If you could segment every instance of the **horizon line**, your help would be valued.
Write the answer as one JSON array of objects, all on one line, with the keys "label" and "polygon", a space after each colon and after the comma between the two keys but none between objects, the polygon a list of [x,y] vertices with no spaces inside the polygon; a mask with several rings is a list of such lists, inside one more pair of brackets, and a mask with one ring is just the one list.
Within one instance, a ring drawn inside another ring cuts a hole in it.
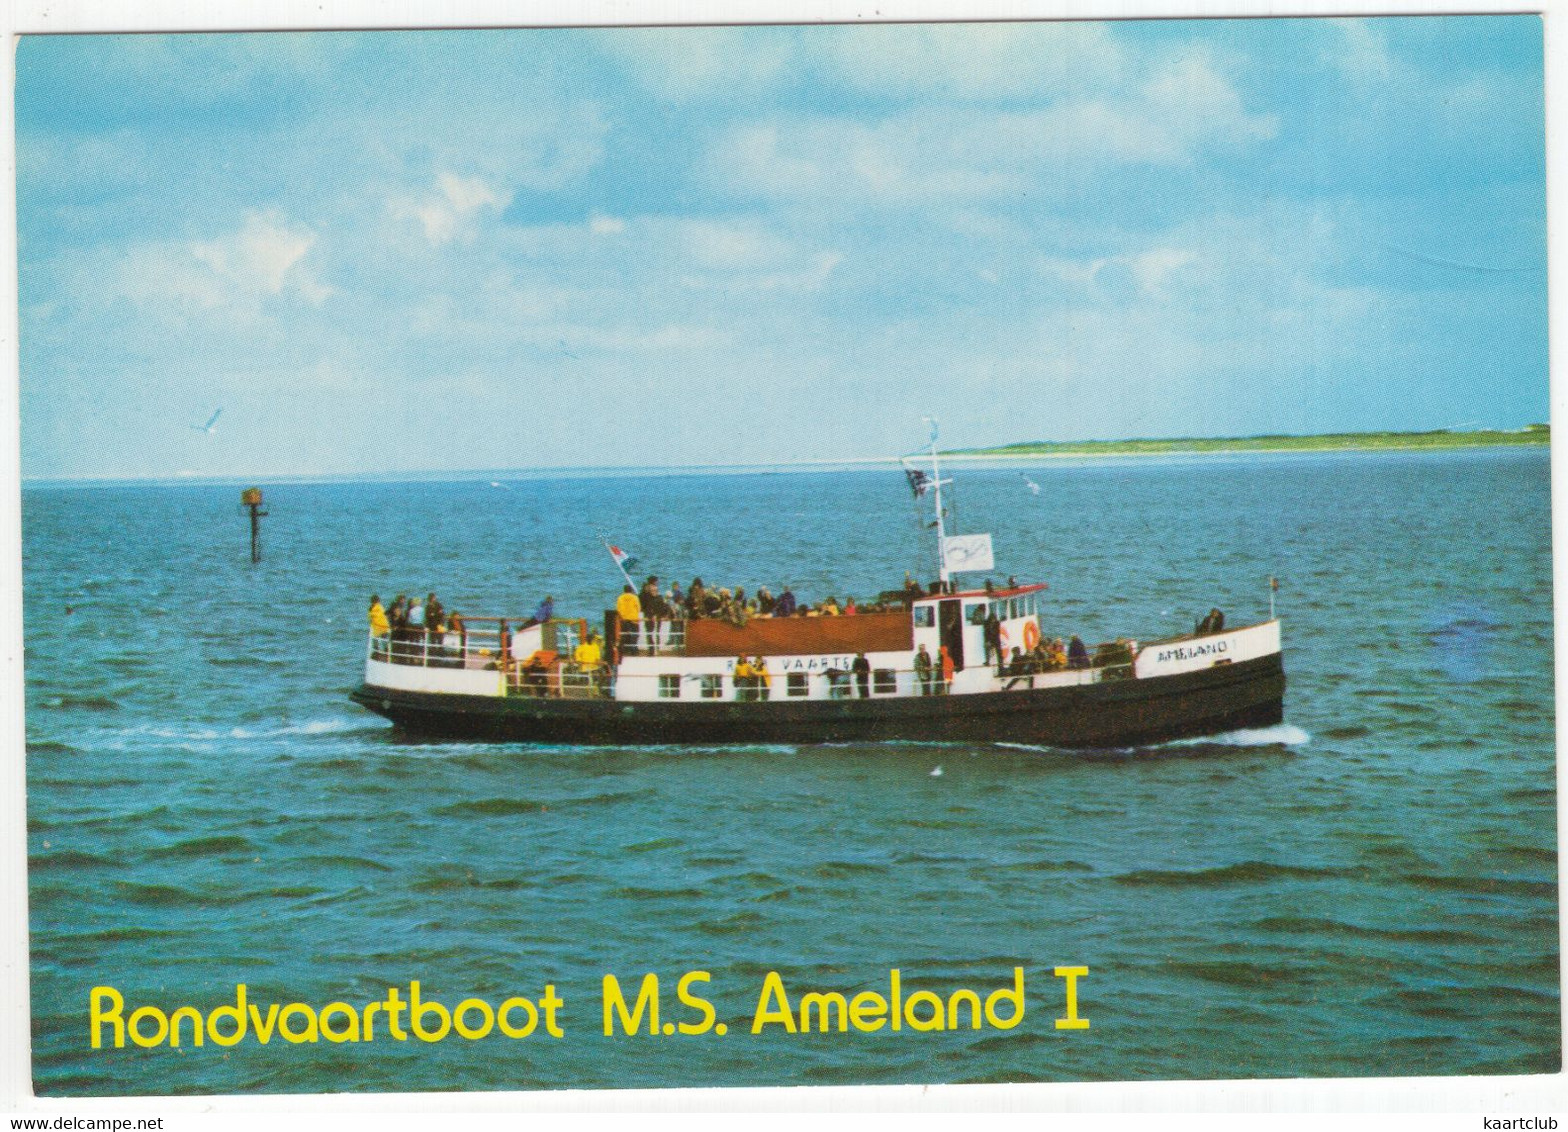
[{"label": "horizon line", "polygon": [[[752,474],[834,468],[869,470],[879,466],[900,466],[911,455],[829,458],[734,463],[646,465],[557,465],[504,468],[363,470],[330,472],[216,473],[183,472],[139,475],[22,475],[19,485],[41,486],[156,485],[164,486],[242,483],[259,480],[276,483],[349,482],[372,480],[382,482],[460,482],[487,478],[626,475],[635,476],[713,473]],[[1314,456],[1357,451],[1390,452],[1449,450],[1454,449],[1391,445],[1288,449],[1211,449],[1107,452],[1015,450],[1040,445],[1063,449],[1153,443],[1169,444],[1344,437],[1383,437],[1548,432],[1551,425],[1542,423],[1519,428],[1437,429],[1402,432],[1388,430],[1294,434],[1278,433],[1223,437],[1148,437],[1117,440],[1024,441],[992,446],[944,450],[939,455],[950,460],[983,463],[1075,459],[1098,460],[1181,458]],[[1498,445],[1457,445],[1453,447],[1489,449]]]}]

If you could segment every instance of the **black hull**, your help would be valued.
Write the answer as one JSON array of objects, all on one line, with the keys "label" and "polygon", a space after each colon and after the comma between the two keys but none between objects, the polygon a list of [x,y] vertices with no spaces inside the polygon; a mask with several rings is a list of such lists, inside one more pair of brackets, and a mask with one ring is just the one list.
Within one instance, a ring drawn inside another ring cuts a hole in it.
[{"label": "black hull", "polygon": [[948,696],[717,703],[698,701],[621,702],[595,699],[501,698],[408,692],[363,685],[352,693],[352,699],[410,732],[430,737],[591,745],[811,744],[899,740],[1027,743],[1072,748],[1124,747],[1281,723],[1283,716],[1284,672],[1280,653],[1261,658],[1178,675],[1045,689]]}]

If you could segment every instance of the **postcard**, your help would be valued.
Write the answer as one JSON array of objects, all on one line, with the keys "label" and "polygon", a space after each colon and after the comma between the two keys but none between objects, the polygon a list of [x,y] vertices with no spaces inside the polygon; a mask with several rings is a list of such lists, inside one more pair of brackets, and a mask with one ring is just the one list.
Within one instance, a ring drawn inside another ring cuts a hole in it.
[{"label": "postcard", "polygon": [[32,1085],[41,1098],[1558,1074],[1561,1056],[1542,19],[1492,16],[22,36],[15,55],[29,971]]}]

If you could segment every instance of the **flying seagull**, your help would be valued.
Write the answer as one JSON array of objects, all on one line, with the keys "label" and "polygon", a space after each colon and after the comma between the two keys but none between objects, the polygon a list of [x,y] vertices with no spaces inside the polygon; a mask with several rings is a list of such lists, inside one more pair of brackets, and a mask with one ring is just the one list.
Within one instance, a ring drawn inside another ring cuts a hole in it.
[{"label": "flying seagull", "polygon": [[204,425],[189,425],[191,429],[209,434],[215,430],[215,426],[223,410],[220,406],[212,415]]}]

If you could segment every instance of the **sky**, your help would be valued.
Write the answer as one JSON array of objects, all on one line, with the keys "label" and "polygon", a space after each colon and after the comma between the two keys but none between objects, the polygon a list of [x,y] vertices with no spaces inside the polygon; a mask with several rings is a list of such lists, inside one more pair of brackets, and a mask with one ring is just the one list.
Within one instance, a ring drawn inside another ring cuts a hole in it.
[{"label": "sky", "polygon": [[24,37],[15,56],[22,476],[26,478],[309,475],[581,466],[762,463],[885,456],[918,448],[934,415],[946,447],[1057,440],[1521,426],[1548,419],[1542,27],[1537,16]]}]

